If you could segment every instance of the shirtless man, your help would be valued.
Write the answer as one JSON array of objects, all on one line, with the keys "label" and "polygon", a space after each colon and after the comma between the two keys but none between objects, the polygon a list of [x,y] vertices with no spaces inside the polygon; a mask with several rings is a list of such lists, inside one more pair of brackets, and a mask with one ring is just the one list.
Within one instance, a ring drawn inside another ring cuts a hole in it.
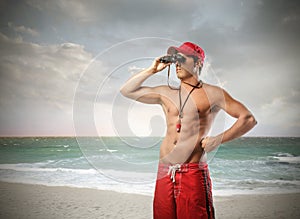
[{"label": "shirtless man", "polygon": [[[129,79],[121,89],[121,93],[127,97],[143,103],[152,104],[160,104],[165,114],[167,128],[166,135],[162,142],[160,149],[160,157],[153,205],[154,209],[154,218],[158,219],[203,218],[214,218],[214,211],[211,190],[211,182],[204,154],[217,148],[221,144],[239,137],[247,132],[255,126],[256,120],[249,110],[241,103],[233,98],[222,88],[204,83],[199,79],[198,73],[201,72],[205,56],[202,48],[190,42],[185,42],[179,47],[170,47],[167,52],[169,56],[177,54],[177,57],[170,62],[165,60],[166,56],[156,58],[152,65]],[[156,73],[161,71],[173,63],[176,64],[176,73],[181,82],[179,88],[175,89],[169,86],[165,86],[147,87],[142,85],[145,80]],[[230,128],[216,136],[207,136],[210,129],[217,114],[220,110],[224,110],[228,114],[237,120]]]}]

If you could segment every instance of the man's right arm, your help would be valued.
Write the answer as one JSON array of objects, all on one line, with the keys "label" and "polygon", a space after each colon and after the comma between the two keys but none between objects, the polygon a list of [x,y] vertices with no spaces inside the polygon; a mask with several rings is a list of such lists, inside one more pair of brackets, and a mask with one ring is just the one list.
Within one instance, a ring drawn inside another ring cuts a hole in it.
[{"label": "man's right arm", "polygon": [[130,78],[121,88],[120,91],[123,95],[131,99],[137,100],[137,101],[150,104],[156,104],[160,103],[160,93],[159,91],[160,87],[150,87],[142,86],[143,82],[148,78],[154,74],[162,70],[171,64],[168,64],[160,63],[158,58],[153,62],[152,66],[144,70]]}]

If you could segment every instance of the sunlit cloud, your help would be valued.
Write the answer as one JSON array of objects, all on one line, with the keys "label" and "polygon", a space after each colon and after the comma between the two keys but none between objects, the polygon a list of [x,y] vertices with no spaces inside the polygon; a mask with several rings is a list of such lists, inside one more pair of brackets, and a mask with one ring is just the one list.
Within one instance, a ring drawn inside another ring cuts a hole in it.
[{"label": "sunlit cloud", "polygon": [[[124,129],[129,128],[133,134],[142,135],[158,134],[153,132],[153,127],[158,130],[157,124],[162,124],[163,112],[159,107],[147,105],[132,105],[133,101],[120,96],[119,90],[123,83],[132,75],[150,66],[154,57],[164,55],[169,45],[179,46],[180,42],[189,41],[197,43],[205,50],[207,59],[200,78],[205,82],[221,86],[250,109],[258,120],[258,124],[250,135],[299,135],[300,120],[298,110],[300,106],[299,73],[300,64],[298,60],[300,46],[299,39],[299,5],[297,1],[268,1],[264,0],[244,1],[231,0],[226,2],[216,1],[191,1],[183,5],[180,1],[90,1],[84,2],[77,0],[73,1],[61,0],[47,1],[27,0],[18,2],[2,1],[0,10],[2,25],[0,36],[0,104],[1,108],[0,121],[0,135],[74,135],[73,124],[74,116],[86,121],[82,126],[87,135],[90,129],[87,124],[91,121],[103,135],[114,135],[119,124],[110,120],[116,116],[113,112],[118,109],[128,116],[127,125]],[[167,74],[166,70],[150,78],[144,83],[148,86],[167,85]],[[164,40],[142,41],[129,41],[127,40],[154,36],[169,39],[168,43],[157,43]],[[171,67],[171,83],[177,86],[178,82]],[[74,105],[83,108],[87,107],[89,111],[78,111],[74,114]],[[120,50],[114,51],[115,45],[120,45]],[[229,118],[226,127],[234,121]],[[121,47],[122,42],[129,42]],[[124,135],[131,133],[124,131]]]}]

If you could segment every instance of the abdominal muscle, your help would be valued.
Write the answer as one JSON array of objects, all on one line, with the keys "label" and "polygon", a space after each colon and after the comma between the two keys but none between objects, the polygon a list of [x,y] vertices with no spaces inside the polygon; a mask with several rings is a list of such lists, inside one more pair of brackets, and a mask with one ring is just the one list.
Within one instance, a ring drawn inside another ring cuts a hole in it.
[{"label": "abdominal muscle", "polygon": [[[166,117],[167,128],[167,132],[165,137],[161,144],[160,151],[160,159],[162,163],[162,159],[173,154],[170,154],[175,147],[186,148],[190,153],[180,160],[185,160],[185,163],[199,162],[204,154],[204,151],[201,146],[201,139],[205,137],[208,133],[215,116],[215,113],[210,113],[210,102],[209,102],[205,92],[201,89],[193,92],[187,102],[183,110],[183,117],[181,120],[181,131],[179,132],[176,131],[176,125],[178,121],[179,107],[179,101],[177,97],[177,92],[171,93],[163,96],[162,101],[162,107]],[[188,92],[187,91],[181,100],[185,100]]]},{"label": "abdominal muscle", "polygon": [[200,161],[204,153],[204,151],[201,146],[201,139],[205,136],[206,132],[206,126],[200,126],[200,122],[199,119],[193,121],[193,120],[187,118],[183,119],[182,123],[182,127],[180,132],[178,133],[176,130],[177,117],[174,117],[168,122],[167,127],[167,132],[165,137],[161,144],[160,151],[160,159],[162,159],[168,155],[177,145],[186,146],[190,148],[186,150],[191,150],[191,146],[193,149],[190,155],[186,160],[185,163],[192,163]]},{"label": "abdominal muscle", "polygon": [[[192,163],[199,162],[201,159],[204,152],[200,145],[200,141],[193,147],[195,148],[193,152],[192,152],[190,156],[185,162],[186,163]],[[169,138],[165,138],[162,143],[160,150],[160,159],[162,159],[166,156],[172,151],[175,146],[175,145],[171,143],[172,142],[167,139]],[[198,144],[198,148],[197,146]]]}]

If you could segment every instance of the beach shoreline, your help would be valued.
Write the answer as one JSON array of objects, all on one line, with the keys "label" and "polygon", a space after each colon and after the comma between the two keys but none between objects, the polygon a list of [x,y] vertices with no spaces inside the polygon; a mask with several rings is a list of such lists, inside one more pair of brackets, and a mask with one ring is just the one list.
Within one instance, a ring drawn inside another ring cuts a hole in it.
[{"label": "beach shoreline", "polygon": [[[26,184],[0,182],[1,200],[0,207],[1,205],[0,218],[42,218],[46,219],[55,218],[124,218],[148,219],[152,218],[152,205],[153,197],[150,196],[124,193],[86,188],[77,188],[61,186],[50,186]],[[241,218],[245,219],[249,218],[300,218],[300,212],[297,205],[300,203],[300,193],[294,194],[278,194],[246,195],[220,196],[214,197],[214,203],[216,211],[216,218],[227,219]]]}]

